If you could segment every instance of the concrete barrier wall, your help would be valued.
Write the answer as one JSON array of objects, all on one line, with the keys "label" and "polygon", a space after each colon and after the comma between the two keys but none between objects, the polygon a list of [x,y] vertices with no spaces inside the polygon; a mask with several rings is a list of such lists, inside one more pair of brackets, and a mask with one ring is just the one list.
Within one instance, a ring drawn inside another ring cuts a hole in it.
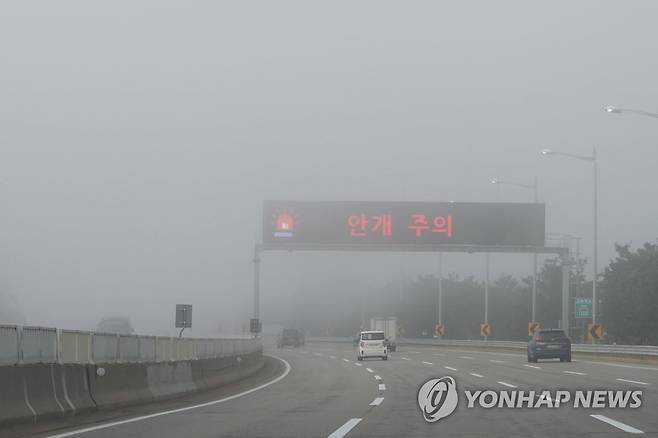
[{"label": "concrete barrier wall", "polygon": [[[76,415],[90,410],[105,409],[150,402],[225,385],[255,373],[263,367],[262,347],[252,352],[221,357],[182,361],[92,364],[65,364],[49,363],[0,366],[0,427],[8,424],[22,422],[35,422]],[[182,342],[179,347],[187,347]]]}]

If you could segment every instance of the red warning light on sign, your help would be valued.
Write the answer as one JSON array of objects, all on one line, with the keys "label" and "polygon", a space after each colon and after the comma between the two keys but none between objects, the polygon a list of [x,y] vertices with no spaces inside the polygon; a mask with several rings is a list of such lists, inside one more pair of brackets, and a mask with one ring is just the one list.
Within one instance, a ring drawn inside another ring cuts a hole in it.
[{"label": "red warning light on sign", "polygon": [[282,212],[277,215],[275,225],[275,231],[274,236],[279,237],[292,237],[295,225],[295,220],[291,213],[286,212]]}]

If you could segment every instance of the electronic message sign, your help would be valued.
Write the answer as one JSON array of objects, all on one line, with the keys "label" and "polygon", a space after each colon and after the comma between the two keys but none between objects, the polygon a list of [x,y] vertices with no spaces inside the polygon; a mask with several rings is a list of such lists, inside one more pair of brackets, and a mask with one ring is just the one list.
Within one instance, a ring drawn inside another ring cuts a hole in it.
[{"label": "electronic message sign", "polygon": [[543,204],[505,203],[402,202],[310,201],[263,201],[263,242],[267,247],[274,248],[332,245],[367,245],[371,247],[381,245],[382,250],[397,245],[421,245],[431,246],[442,245],[543,246],[545,242],[545,208]]}]

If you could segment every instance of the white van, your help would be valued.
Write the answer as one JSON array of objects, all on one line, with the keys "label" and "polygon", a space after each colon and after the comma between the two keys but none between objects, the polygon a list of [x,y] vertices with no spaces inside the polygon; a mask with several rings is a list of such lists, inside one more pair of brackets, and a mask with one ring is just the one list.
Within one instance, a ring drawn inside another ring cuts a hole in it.
[{"label": "white van", "polygon": [[383,331],[364,331],[360,333],[357,348],[357,359],[360,361],[367,357],[379,357],[383,360],[387,360],[387,349],[385,341],[385,335]]}]

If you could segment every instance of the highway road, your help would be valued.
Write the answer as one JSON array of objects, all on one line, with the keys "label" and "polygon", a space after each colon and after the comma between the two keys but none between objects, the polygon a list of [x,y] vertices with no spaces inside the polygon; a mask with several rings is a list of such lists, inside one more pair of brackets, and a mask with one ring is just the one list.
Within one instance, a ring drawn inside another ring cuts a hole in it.
[{"label": "highway road", "polygon": [[[575,359],[572,363],[549,361],[527,364],[525,354],[440,347],[404,346],[390,356],[388,361],[375,360],[357,361],[351,344],[317,342],[298,349],[270,350],[266,369],[257,376],[220,390],[181,398],[168,402],[79,417],[87,424],[75,426],[61,421],[48,425],[59,429],[39,436],[112,437],[328,437],[428,437],[432,436],[499,437],[627,436],[636,433],[658,437],[658,366],[618,362],[605,362]],[[468,389],[523,390],[567,389],[572,390],[604,389],[643,390],[642,407],[635,409],[597,409],[577,408],[567,405],[557,408],[522,409],[467,407],[461,392]],[[427,379],[451,375],[456,381],[460,396],[459,405],[453,414],[434,423],[425,422],[417,403],[417,390]]]}]

